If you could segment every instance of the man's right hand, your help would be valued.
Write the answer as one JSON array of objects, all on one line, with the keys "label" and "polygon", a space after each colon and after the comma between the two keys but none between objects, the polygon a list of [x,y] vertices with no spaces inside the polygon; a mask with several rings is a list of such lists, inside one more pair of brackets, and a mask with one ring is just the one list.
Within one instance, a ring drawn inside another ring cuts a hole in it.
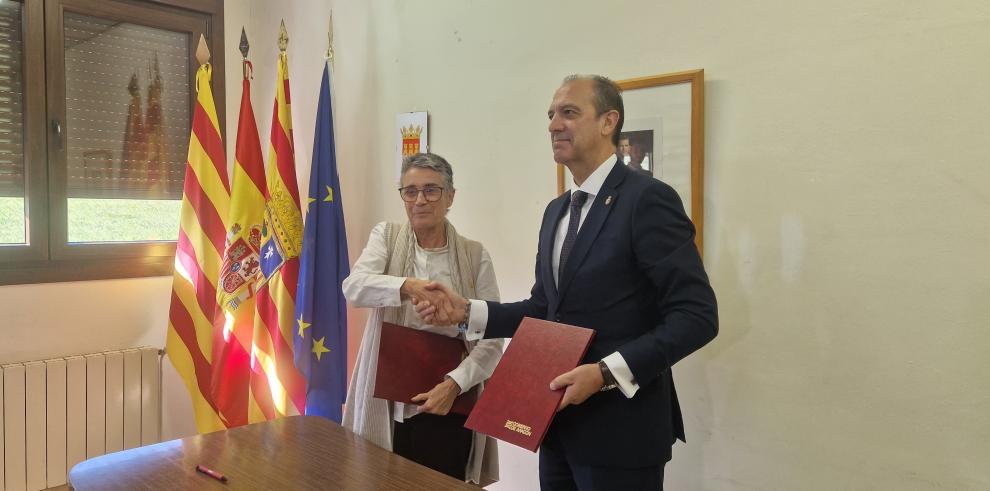
[{"label": "man's right hand", "polygon": [[452,325],[457,324],[465,320],[467,303],[468,301],[446,286],[436,282],[430,282],[423,287],[430,295],[413,299],[417,315],[425,322],[435,325]]}]

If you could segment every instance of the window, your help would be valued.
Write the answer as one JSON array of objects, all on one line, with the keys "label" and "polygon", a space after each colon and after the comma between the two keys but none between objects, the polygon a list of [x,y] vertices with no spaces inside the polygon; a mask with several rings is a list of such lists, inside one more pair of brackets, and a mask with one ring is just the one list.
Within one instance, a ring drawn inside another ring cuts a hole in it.
[{"label": "window", "polygon": [[171,274],[192,112],[195,103],[194,80],[197,64],[193,55],[201,33],[206,36],[212,53],[214,94],[221,116],[223,112],[222,0],[0,0],[0,284],[98,279]]}]

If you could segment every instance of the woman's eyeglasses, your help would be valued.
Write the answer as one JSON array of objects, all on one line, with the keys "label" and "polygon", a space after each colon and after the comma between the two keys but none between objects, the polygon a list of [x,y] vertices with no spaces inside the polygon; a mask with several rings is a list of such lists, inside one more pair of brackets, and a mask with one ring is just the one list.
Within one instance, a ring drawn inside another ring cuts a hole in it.
[{"label": "woman's eyeglasses", "polygon": [[438,186],[426,186],[422,188],[417,188],[414,186],[407,186],[398,189],[401,198],[407,202],[416,202],[420,193],[422,193],[427,202],[435,202],[441,199],[443,192],[443,188]]}]

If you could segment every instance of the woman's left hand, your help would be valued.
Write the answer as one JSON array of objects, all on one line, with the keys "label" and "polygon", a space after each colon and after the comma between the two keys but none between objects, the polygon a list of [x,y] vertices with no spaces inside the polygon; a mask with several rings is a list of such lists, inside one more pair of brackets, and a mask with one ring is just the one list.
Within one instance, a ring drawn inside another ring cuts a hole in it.
[{"label": "woman's left hand", "polygon": [[440,415],[446,415],[452,406],[455,399],[461,393],[461,389],[455,381],[448,377],[428,392],[419,394],[412,398],[413,402],[422,403],[419,407],[419,412]]}]

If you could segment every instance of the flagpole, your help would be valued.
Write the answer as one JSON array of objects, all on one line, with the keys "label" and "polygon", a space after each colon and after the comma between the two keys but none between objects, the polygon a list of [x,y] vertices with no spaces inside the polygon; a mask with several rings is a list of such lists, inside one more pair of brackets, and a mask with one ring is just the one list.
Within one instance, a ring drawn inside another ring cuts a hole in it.
[{"label": "flagpole", "polygon": [[[334,55],[333,38],[334,34],[333,23],[333,14],[331,9],[328,24],[328,47],[325,64],[327,69],[328,77],[331,86],[333,85],[334,73]],[[330,108],[331,128],[336,129],[335,113],[336,103],[334,92],[332,89],[329,94],[330,104]]]},{"label": "flagpole", "polygon": [[328,62],[332,65],[334,56],[333,47],[333,17],[332,10],[329,17],[328,40],[328,48],[326,56]]}]

